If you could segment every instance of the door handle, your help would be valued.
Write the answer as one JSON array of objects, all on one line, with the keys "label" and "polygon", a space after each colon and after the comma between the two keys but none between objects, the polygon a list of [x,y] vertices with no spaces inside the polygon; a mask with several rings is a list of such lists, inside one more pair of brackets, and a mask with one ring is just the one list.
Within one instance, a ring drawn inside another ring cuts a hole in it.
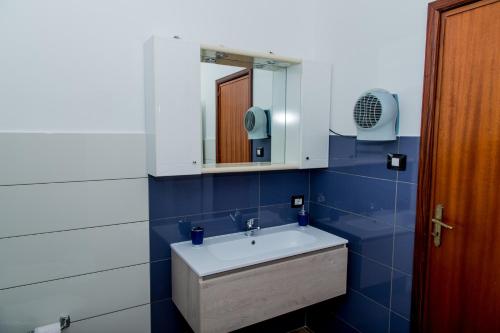
[{"label": "door handle", "polygon": [[435,247],[439,247],[441,244],[441,228],[443,227],[447,229],[452,230],[453,228],[454,227],[447,224],[442,221],[443,217],[443,206],[442,204],[438,204],[435,209],[435,214],[434,219],[433,217],[431,221],[434,225],[434,230],[431,234],[434,238],[434,243]]},{"label": "door handle", "polygon": [[440,220],[433,218],[432,221],[433,223],[438,224],[442,227],[446,228],[452,231],[453,227],[449,225],[444,223]]}]

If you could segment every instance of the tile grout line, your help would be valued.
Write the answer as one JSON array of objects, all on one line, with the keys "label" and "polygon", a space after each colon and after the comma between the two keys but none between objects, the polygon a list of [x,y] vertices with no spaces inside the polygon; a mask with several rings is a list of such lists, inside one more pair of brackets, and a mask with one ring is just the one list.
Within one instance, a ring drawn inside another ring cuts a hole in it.
[{"label": "tile grout line", "polygon": [[346,175],[354,177],[366,178],[368,179],[384,181],[389,182],[396,182],[397,180],[382,178],[375,177],[357,174],[354,174],[346,172],[334,170],[327,169],[327,170],[323,171],[329,173],[334,173],[339,174]]},{"label": "tile grout line", "polygon": [[133,221],[121,222],[109,224],[99,225],[84,227],[65,229],[42,232],[27,234],[14,235],[10,236],[0,237],[0,241],[4,239],[18,238],[22,237],[35,236],[57,233],[75,231],[91,229],[109,227],[129,224],[140,223],[149,222],[149,220],[140,220],[138,221]]},{"label": "tile grout line", "polygon": [[[398,180],[398,183],[406,184],[410,185],[414,185],[417,186],[418,184],[418,183],[407,181]],[[399,171],[398,172],[399,174]]]},{"label": "tile grout line", "polygon": [[308,203],[307,207],[309,214],[309,219],[311,219],[311,209],[310,205],[311,199],[311,171],[309,168],[308,173]]},{"label": "tile grout line", "polygon": [[236,210],[241,210],[239,211],[245,210],[258,209],[259,205],[255,206],[240,208],[236,208],[223,210],[219,210],[190,214],[171,216],[166,217],[162,217],[150,219],[150,222],[154,222],[159,221],[170,219],[179,219],[189,217],[193,217],[202,215],[215,214],[228,213],[233,212]]},{"label": "tile grout line", "polygon": [[373,217],[368,216],[357,213],[343,209],[337,207],[322,203],[317,202],[313,202],[313,204],[314,204],[328,208],[333,209],[356,216],[364,218],[368,220],[369,220],[386,224],[386,225],[391,226],[392,224],[379,220]]},{"label": "tile grout line", "polygon": [[348,322],[343,318],[341,316],[335,315],[335,317],[346,325],[351,328],[357,332],[361,333],[361,331],[354,326]]},{"label": "tile grout line", "polygon": [[[160,257],[152,259],[151,258],[150,256],[150,262],[148,263],[153,264],[160,263],[165,261],[172,260],[172,257],[170,253],[168,256],[164,257]],[[190,240],[185,240],[188,241]],[[170,246],[169,247],[170,249]]]},{"label": "tile grout line", "polygon": [[146,303],[133,306],[120,309],[113,311],[100,314],[83,318],[75,320],[71,320],[71,324],[76,323],[87,320],[103,316],[116,313],[123,311],[132,309],[144,306],[149,305],[152,303],[150,302],[151,303]]},{"label": "tile grout line", "polygon": [[403,315],[390,309],[390,308],[382,304],[368,296],[359,291],[349,287],[348,289],[351,291],[356,293],[368,300],[387,310],[389,313],[389,319],[390,317],[390,313],[392,312],[396,314],[402,318],[408,321],[409,321],[409,318],[407,318]]},{"label": "tile grout line", "polygon": [[[314,204],[327,208],[333,209],[352,215],[356,216],[361,217],[368,220],[378,222],[388,226],[392,226],[394,224],[392,223],[388,223],[384,221],[375,218],[350,211],[338,208],[337,207],[322,203],[312,201],[311,203]],[[414,232],[414,229],[409,228],[405,226],[397,226],[397,227],[405,230]]]},{"label": "tile grout line", "polygon": [[260,215],[260,208],[266,208],[271,207],[284,206],[290,204],[287,202],[280,202],[282,203],[277,203],[266,205],[261,205],[249,207],[241,208],[237,208],[225,210],[220,210],[204,212],[192,214],[180,215],[167,217],[155,218],[148,220],[154,224],[156,222],[171,219],[179,219],[204,215],[213,214],[218,214],[234,212],[236,210],[244,211],[245,210],[250,210],[254,209],[258,210]]},{"label": "tile grout line", "polygon": [[148,260],[147,262],[143,262],[129,265],[122,266],[99,270],[85,273],[66,276],[51,279],[33,282],[19,285],[2,288],[0,288],[0,292],[7,290],[12,289],[29,286],[39,284],[52,282],[67,279],[83,276],[101,273],[133,267],[149,264],[150,263]]},{"label": "tile grout line", "polygon": [[410,322],[410,318],[406,318],[406,317],[402,315],[397,312],[391,310],[391,313],[409,322]]},{"label": "tile grout line", "polygon": [[413,275],[409,273],[408,273],[396,268],[390,266],[375,259],[369,257],[365,255],[351,249],[349,249],[350,252],[363,258],[386,268],[410,277]]},{"label": "tile grout line", "polygon": [[[391,325],[391,318],[390,314],[392,310],[392,297],[393,287],[394,269],[395,247],[395,238],[397,219],[397,205],[398,189],[399,171],[397,171],[396,176],[396,185],[394,201],[394,213],[393,222],[392,245],[392,249],[391,270],[390,291],[389,304],[389,308],[388,329],[388,333],[390,333]],[[398,153],[399,151],[399,147],[400,141],[398,138]]]},{"label": "tile grout line", "polygon": [[0,184],[0,188],[3,187],[25,186],[38,185],[58,184],[73,183],[93,182],[110,181],[130,180],[141,179],[148,179],[148,178],[147,174],[146,176],[134,177],[109,178],[95,179],[73,180],[60,181],[44,182],[23,183],[9,184]]},{"label": "tile grout line", "polygon": [[286,204],[287,208],[290,204],[289,202],[281,202],[283,203],[279,203],[266,205],[258,206],[262,208],[272,207],[281,206],[285,206]]},{"label": "tile grout line", "polygon": [[257,221],[257,225],[260,226],[261,220],[261,173],[259,170],[258,177],[258,201],[257,216],[258,220]]}]

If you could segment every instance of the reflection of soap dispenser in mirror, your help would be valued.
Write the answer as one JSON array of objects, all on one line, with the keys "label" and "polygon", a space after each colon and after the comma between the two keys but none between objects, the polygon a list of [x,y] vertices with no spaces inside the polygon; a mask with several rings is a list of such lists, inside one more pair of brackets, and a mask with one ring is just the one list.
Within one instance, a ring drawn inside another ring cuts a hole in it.
[{"label": "reflection of soap dispenser in mirror", "polygon": [[306,227],[309,223],[309,214],[306,212],[305,207],[306,206],[302,205],[301,209],[298,214],[298,223],[300,227]]}]

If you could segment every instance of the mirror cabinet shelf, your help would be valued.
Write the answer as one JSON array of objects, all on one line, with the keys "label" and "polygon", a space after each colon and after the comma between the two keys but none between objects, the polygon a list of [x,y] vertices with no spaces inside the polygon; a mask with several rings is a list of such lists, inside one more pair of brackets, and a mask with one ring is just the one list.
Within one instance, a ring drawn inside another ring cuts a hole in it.
[{"label": "mirror cabinet shelf", "polygon": [[208,165],[204,165],[201,169],[201,173],[207,174],[208,173],[215,173],[244,172],[267,171],[286,170],[290,170],[299,169],[299,164],[275,164],[267,163],[253,162],[251,163],[220,163]]},{"label": "mirror cabinet shelf", "polygon": [[331,82],[331,65],[276,55],[209,46],[174,38],[162,38],[153,36],[144,44],[144,65],[146,120],[147,162],[148,173],[153,176],[169,176],[211,173],[318,168],[328,167],[328,154]]}]

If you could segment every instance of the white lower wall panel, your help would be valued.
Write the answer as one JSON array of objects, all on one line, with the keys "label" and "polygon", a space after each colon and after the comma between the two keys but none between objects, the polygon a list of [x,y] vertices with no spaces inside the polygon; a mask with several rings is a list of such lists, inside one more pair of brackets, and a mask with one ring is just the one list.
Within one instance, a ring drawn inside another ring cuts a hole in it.
[{"label": "white lower wall panel", "polygon": [[2,161],[0,168],[0,185],[23,184],[105,179],[145,177],[146,175],[145,135],[140,133],[9,133],[0,133],[0,154]]},{"label": "white lower wall panel", "polygon": [[92,318],[72,323],[70,327],[63,333],[91,333],[95,332],[110,333],[150,333],[150,304],[145,305]]},{"label": "white lower wall panel", "polygon": [[0,238],[5,237],[61,230],[135,221],[143,221],[148,219],[148,179],[143,177],[138,179],[129,179],[94,181],[10,186],[0,186],[0,208],[2,224],[0,231]]},{"label": "white lower wall panel", "polygon": [[2,272],[0,276],[0,289],[98,271],[149,262],[149,222],[144,222],[133,223],[102,227],[9,238],[0,239],[0,255],[0,265]]},{"label": "white lower wall panel", "polygon": [[[149,281],[149,264],[140,265],[92,274],[4,290],[0,291],[0,333],[25,333],[32,328],[56,321],[61,313],[68,313],[74,321],[92,317],[119,310],[149,303],[150,296]],[[100,329],[93,332],[107,332]]]}]

